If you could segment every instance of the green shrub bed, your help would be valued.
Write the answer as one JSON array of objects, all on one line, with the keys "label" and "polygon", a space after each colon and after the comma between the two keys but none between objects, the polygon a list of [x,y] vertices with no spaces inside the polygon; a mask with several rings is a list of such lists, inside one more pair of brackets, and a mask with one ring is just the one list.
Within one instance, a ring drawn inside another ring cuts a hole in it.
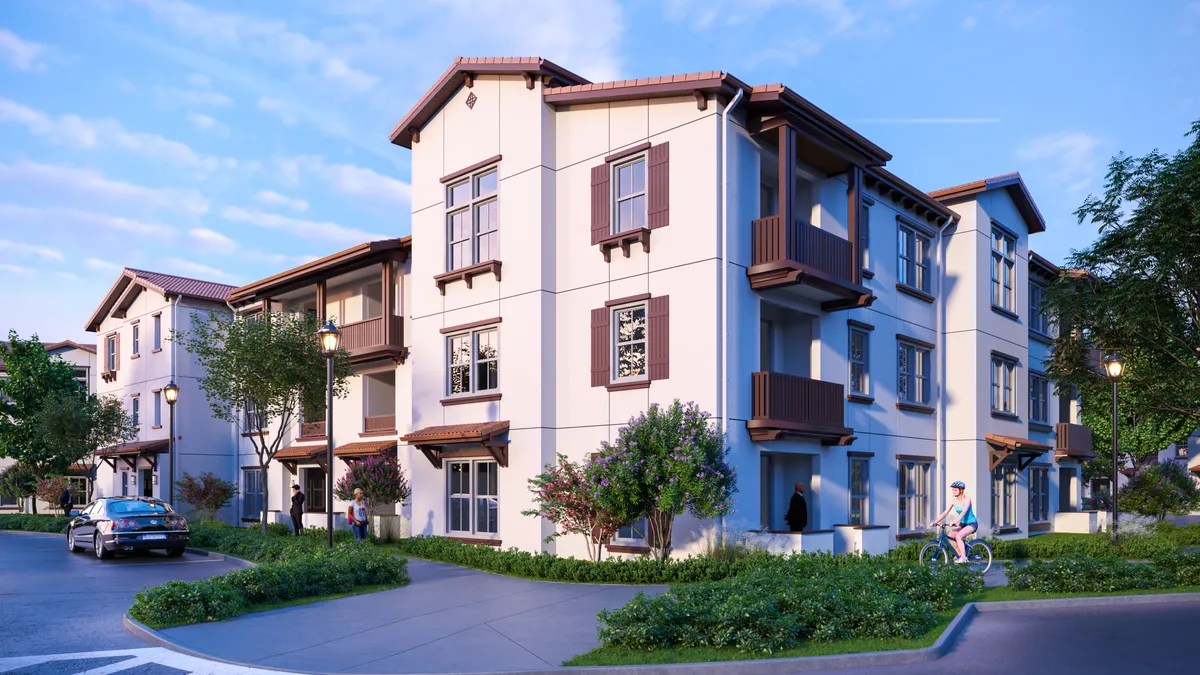
[{"label": "green shrub bed", "polygon": [[995,558],[1005,560],[1032,559],[1048,560],[1073,555],[1082,555],[1097,558],[1108,558],[1115,557],[1136,560],[1146,560],[1177,551],[1181,545],[1180,540],[1190,536],[1190,531],[1178,535],[1165,529],[1160,525],[1153,533],[1144,535],[1122,535],[1117,546],[1113,546],[1109,533],[1049,533],[1021,539],[1007,540],[990,539]]},{"label": "green shrub bed", "polygon": [[67,516],[62,516],[31,514],[2,514],[0,518],[0,530],[10,530],[65,534],[67,526],[71,519]]},{"label": "green shrub bed", "polygon": [[[282,524],[268,524],[267,537],[262,535],[260,527],[236,528],[219,523],[207,523],[191,527],[189,545],[196,548],[225,554],[259,563],[279,562],[314,553],[327,549],[325,529],[306,528],[301,536],[291,535],[288,527]],[[349,530],[334,530],[335,542],[349,541],[353,537]]]},{"label": "green shrub bed", "polygon": [[1113,592],[1140,589],[1166,589],[1200,585],[1200,554],[1172,553],[1155,558],[1151,563],[1135,563],[1113,557],[1097,558],[1079,555],[1069,555],[1050,561],[1035,560],[1024,566],[1008,564],[1006,571],[1009,588],[1049,594],[1091,592]]},{"label": "green shrub bed", "polygon": [[138,592],[129,613],[135,619],[155,629],[179,625],[222,620],[246,613],[252,606],[350,592],[358,587],[381,585],[396,586],[408,583],[407,561],[379,548],[343,542],[331,550],[324,549],[194,582],[174,581]]}]

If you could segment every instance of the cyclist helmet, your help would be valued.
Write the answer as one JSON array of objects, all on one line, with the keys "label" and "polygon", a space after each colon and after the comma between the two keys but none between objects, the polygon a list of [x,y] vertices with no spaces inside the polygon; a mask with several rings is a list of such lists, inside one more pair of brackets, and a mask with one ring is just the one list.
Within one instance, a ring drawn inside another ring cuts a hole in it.
[{"label": "cyclist helmet", "polygon": [[966,486],[964,482],[960,481],[956,481],[951,484],[951,488],[965,489]]}]

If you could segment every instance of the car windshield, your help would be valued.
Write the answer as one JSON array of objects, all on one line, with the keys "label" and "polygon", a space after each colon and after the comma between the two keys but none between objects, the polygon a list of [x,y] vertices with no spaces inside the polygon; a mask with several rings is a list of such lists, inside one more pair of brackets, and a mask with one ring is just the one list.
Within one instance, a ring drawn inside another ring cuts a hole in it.
[{"label": "car windshield", "polygon": [[108,503],[109,514],[120,515],[153,514],[168,513],[171,511],[165,503],[157,502],[148,502],[137,500],[121,500]]}]

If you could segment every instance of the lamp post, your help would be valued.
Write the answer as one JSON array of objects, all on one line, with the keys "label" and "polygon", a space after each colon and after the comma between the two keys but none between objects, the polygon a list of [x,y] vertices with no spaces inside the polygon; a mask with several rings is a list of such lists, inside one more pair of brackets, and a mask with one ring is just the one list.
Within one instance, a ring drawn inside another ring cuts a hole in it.
[{"label": "lamp post", "polygon": [[333,474],[334,461],[333,446],[333,362],[340,345],[340,332],[331,318],[318,332],[321,348],[327,360],[327,400],[325,420],[326,426],[327,483],[326,487],[327,547],[333,548],[333,531],[334,525],[333,502],[333,491],[334,487]]},{"label": "lamp post", "polygon": [[1111,535],[1113,543],[1117,541],[1118,509],[1117,493],[1118,467],[1118,383],[1124,372],[1126,360],[1121,356],[1114,352],[1105,357],[1104,362],[1106,374],[1112,381],[1112,477],[1111,489],[1112,513]]},{"label": "lamp post", "polygon": [[174,509],[174,495],[176,468],[175,429],[175,419],[174,408],[178,397],[179,387],[172,381],[162,389],[169,407],[169,464],[170,468],[169,485],[169,495],[168,502]]}]

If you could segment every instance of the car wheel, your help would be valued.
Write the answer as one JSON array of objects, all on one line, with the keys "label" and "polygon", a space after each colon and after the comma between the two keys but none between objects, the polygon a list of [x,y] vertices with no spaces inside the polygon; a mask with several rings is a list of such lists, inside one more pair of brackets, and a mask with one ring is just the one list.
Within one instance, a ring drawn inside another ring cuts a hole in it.
[{"label": "car wheel", "polygon": [[98,559],[104,560],[111,559],[114,555],[112,551],[106,550],[103,546],[99,534],[94,535],[93,543],[95,552]]},{"label": "car wheel", "polygon": [[175,547],[167,550],[168,557],[180,557],[185,553],[185,548],[181,547]]},{"label": "car wheel", "polygon": [[68,547],[70,552],[75,553],[82,551],[82,547],[78,545],[75,539],[75,535],[73,531],[69,531],[67,536]]}]

